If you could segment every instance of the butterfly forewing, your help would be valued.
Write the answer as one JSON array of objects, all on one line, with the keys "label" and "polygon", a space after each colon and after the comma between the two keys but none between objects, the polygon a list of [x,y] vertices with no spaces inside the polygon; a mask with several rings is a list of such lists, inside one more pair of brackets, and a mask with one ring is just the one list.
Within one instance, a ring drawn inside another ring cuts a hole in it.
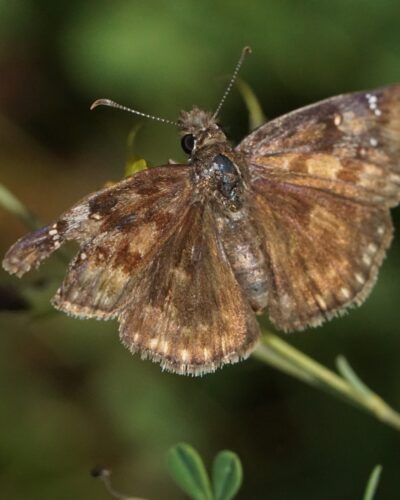
[{"label": "butterfly forewing", "polygon": [[53,300],[53,304],[59,309],[71,314],[83,317],[109,318],[116,315],[118,309],[126,300],[135,273],[148,261],[158,244],[165,240],[179,223],[183,208],[188,205],[191,192],[188,167],[184,166],[172,166],[143,171],[111,187],[88,196],[62,215],[56,222],[22,238],[9,250],[3,265],[20,274],[36,266],[65,240],[77,240],[81,245],[81,249],[71,264],[64,281]]},{"label": "butterfly forewing", "polygon": [[364,203],[395,206],[400,201],[400,86],[396,85],[372,91],[337,96],[290,113],[265,124],[244,139],[238,149],[246,154],[253,179],[264,178],[273,178],[289,184],[311,187],[333,193],[344,198]]},{"label": "butterfly forewing", "polygon": [[96,234],[82,246],[80,251],[71,265],[68,273],[61,287],[53,300],[53,304],[59,309],[78,316],[106,318],[116,316],[119,310],[129,299],[135,275],[152,257],[157,248],[175,229],[180,224],[182,215],[189,202],[191,193],[188,168],[184,166],[175,166],[168,168],[161,167],[155,172],[143,171],[132,178],[123,200],[118,197],[118,207],[107,215]]}]

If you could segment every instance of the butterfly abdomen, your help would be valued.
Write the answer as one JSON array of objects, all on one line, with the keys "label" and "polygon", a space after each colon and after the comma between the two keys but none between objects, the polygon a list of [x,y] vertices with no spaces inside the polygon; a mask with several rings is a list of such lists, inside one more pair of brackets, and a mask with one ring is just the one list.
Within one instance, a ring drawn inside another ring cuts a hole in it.
[{"label": "butterfly abdomen", "polygon": [[217,221],[225,252],[228,258],[236,278],[252,308],[256,312],[260,312],[266,307],[268,299],[267,288],[267,268],[264,254],[262,250],[259,233],[247,209],[243,207],[241,210],[219,217]]}]

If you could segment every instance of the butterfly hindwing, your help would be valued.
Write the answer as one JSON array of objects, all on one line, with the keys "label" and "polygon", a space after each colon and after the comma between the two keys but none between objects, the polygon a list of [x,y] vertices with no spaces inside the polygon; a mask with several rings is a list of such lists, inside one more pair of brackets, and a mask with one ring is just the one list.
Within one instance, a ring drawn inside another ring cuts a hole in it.
[{"label": "butterfly hindwing", "polygon": [[213,371],[220,366],[248,356],[258,338],[259,330],[255,317],[234,275],[218,236],[214,219],[209,206],[195,202],[187,211],[179,227],[164,244],[135,281],[132,291],[132,299],[120,315],[120,335],[123,343],[133,351],[140,351],[143,356],[159,362],[166,370],[187,374],[200,374]]},{"label": "butterfly hindwing", "polygon": [[281,183],[258,180],[255,186],[254,204],[264,231],[264,247],[269,265],[269,292],[268,311],[271,319],[279,329],[287,331],[318,325],[352,305],[359,305],[367,296],[376,280],[377,272],[392,238],[392,226],[389,213],[384,209],[367,206],[338,198],[333,194],[318,191],[312,188],[285,185]]}]

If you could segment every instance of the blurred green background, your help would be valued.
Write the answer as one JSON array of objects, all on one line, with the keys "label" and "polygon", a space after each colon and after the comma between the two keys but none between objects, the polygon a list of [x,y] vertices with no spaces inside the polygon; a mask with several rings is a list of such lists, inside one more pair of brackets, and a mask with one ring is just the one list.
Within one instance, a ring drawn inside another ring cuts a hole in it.
[{"label": "blurred green background", "polygon": [[[208,461],[220,448],[232,448],[242,458],[245,482],[238,498],[282,500],[359,499],[370,471],[376,462],[384,465],[378,499],[400,498],[400,435],[362,413],[304,385],[252,359],[203,378],[192,379],[162,373],[158,366],[133,356],[119,344],[116,322],[79,321],[50,310],[48,300],[62,278],[65,268],[56,257],[21,281],[0,273],[0,497],[15,500],[107,499],[108,495],[87,473],[98,462],[111,467],[117,487],[149,499],[184,498],[167,475],[164,455],[170,446],[182,440],[192,443]],[[127,154],[126,139],[134,124],[141,121],[130,115],[106,108],[89,113],[89,104],[98,97],[108,97],[147,112],[175,119],[179,110],[196,104],[210,110],[216,106],[242,47],[250,43],[254,54],[246,60],[241,75],[253,88],[269,118],[333,94],[400,82],[400,4],[398,0],[336,1],[154,1],[0,0],[0,180],[46,223],[81,197],[122,176]],[[291,335],[288,341],[332,368],[335,355],[343,353],[364,380],[395,407],[400,408],[400,336],[399,319],[400,291],[400,211],[393,211],[397,235],[370,299],[359,309],[318,329]],[[156,165],[170,158],[183,159],[175,129],[146,120],[137,138],[134,152]],[[245,106],[236,89],[223,107],[221,119],[232,141],[239,141],[249,128]],[[26,230],[22,223],[0,209],[0,254]],[[33,313],[27,309],[27,299],[37,304]]]}]

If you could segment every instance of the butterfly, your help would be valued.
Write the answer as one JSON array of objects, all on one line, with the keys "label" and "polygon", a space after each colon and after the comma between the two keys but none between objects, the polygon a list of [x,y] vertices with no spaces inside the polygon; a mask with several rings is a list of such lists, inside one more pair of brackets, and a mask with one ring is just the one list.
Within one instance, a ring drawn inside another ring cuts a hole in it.
[{"label": "butterfly", "polygon": [[[80,248],[52,302],[57,309],[80,318],[119,319],[121,340],[130,350],[161,364],[163,369],[181,374],[200,375],[245,358],[253,351],[261,334],[256,316],[266,310],[272,323],[281,331],[292,331],[318,325],[365,300],[376,281],[378,270],[392,239],[393,230],[389,209],[400,202],[400,85],[336,96],[290,113],[265,123],[232,148],[217,121],[217,115],[248,49],[244,50],[215,114],[196,108],[181,112],[178,122],[182,146],[188,157],[187,164],[170,164],[144,170],[115,184],[87,196],[48,225],[21,238],[10,248],[3,261],[4,269],[19,277],[40,263],[69,239],[78,241]],[[111,101],[100,100],[95,103],[125,108]]]}]

